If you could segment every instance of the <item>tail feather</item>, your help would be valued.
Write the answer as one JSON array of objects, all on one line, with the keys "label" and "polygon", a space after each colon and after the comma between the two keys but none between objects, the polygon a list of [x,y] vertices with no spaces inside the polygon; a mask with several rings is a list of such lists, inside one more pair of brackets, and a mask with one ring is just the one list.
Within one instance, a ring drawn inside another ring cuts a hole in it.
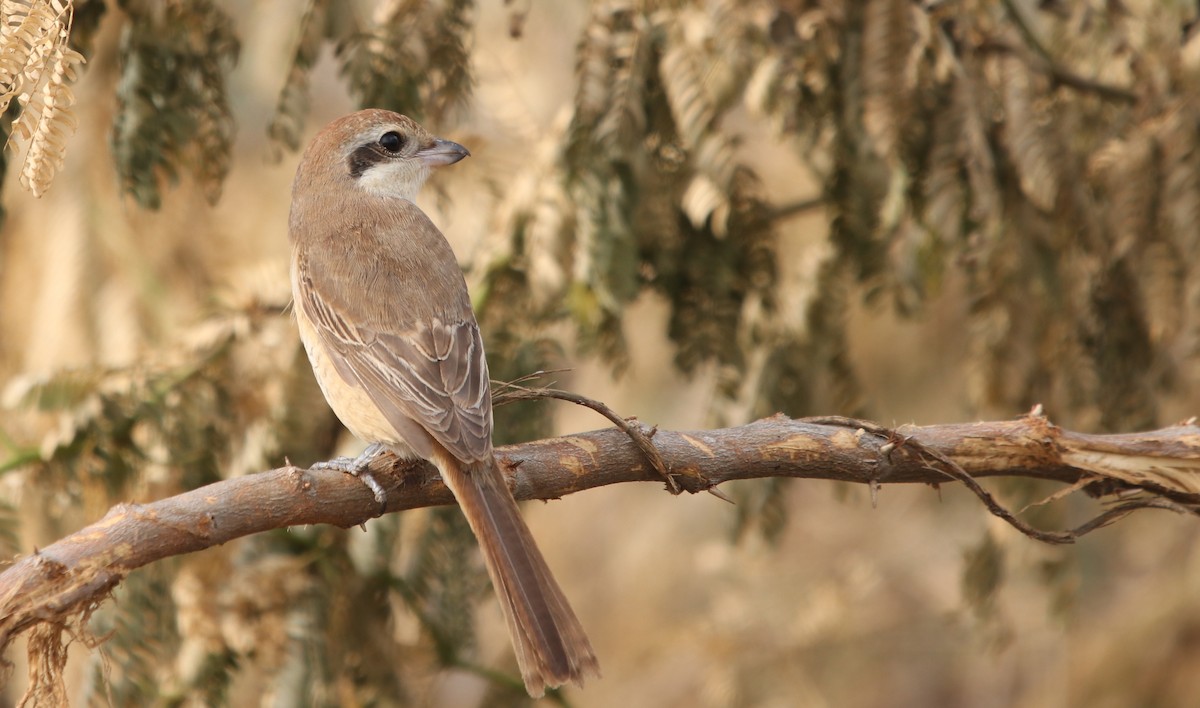
[{"label": "tail feather", "polygon": [[599,675],[598,663],[586,634],[544,560],[501,474],[492,461],[466,466],[447,455],[437,461],[444,480],[454,494],[479,542],[488,572],[499,598],[527,690],[534,698],[543,695],[545,688],[561,685],[569,681],[581,686],[586,675]]}]

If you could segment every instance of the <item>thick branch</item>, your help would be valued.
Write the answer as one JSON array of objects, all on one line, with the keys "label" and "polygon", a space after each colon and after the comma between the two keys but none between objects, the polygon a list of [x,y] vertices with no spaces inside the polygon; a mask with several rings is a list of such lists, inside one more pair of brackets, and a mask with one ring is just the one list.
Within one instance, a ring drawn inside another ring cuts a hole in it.
[{"label": "thick branch", "polygon": [[[1013,421],[906,428],[894,431],[863,422],[837,418],[794,420],[778,416],[737,428],[690,432],[654,431],[652,440],[673,481],[688,492],[704,491],[730,480],[781,476],[838,480],[867,484],[973,482],[965,477],[1015,476],[1052,480],[1084,488],[1097,496],[1123,492],[1122,503],[1075,532],[1084,532],[1138,508],[1150,506],[1194,513],[1200,506],[1200,429],[1193,422],[1143,434],[1087,435],[1061,430],[1039,415]],[[153,503],[118,505],[99,521],[15,563],[0,576],[0,652],[14,636],[41,622],[56,622],[98,604],[129,571],[164,558],[205,549],[250,534],[297,525],[325,523],[348,528],[366,522],[379,511],[372,494],[359,480],[335,471],[311,471],[290,466],[217,483]],[[499,448],[497,456],[518,499],[553,499],[594,487],[633,481],[663,482],[663,477],[624,431],[607,429]],[[385,460],[375,475],[388,492],[387,512],[453,503],[453,499],[430,464]],[[1131,502],[1128,490],[1140,491],[1146,503]]]}]

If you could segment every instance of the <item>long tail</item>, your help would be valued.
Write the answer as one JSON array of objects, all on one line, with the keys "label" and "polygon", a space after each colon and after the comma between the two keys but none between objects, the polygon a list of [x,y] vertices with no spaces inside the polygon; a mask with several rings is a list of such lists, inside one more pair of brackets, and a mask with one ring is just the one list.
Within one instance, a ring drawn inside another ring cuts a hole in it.
[{"label": "long tail", "polygon": [[545,688],[558,686],[570,681],[582,686],[585,675],[599,676],[599,666],[587,636],[545,562],[499,470],[492,461],[465,466],[449,454],[435,461],[446,483],[455,496],[480,544],[487,569],[501,604],[527,691],[533,698],[544,695]]}]

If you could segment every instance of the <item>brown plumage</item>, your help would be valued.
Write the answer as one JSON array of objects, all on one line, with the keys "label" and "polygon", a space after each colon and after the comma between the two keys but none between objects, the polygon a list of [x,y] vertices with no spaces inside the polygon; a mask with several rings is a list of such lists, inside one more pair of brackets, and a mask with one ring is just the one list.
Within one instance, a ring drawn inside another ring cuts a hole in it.
[{"label": "brown plumage", "polygon": [[[455,496],[477,538],[506,619],[527,689],[532,696],[541,696],[546,688],[600,673],[588,639],[542,557],[492,456],[492,414],[487,362],[463,275],[445,237],[413,201],[433,166],[455,163],[469,153],[462,146],[435,138],[407,117],[382,110],[365,110],[337,120],[320,132],[306,150],[295,177],[290,223],[293,292],[299,331],[319,383],[334,412],[355,436],[406,457],[420,457],[432,461]],[[355,474],[364,471],[365,457],[341,467]]]}]

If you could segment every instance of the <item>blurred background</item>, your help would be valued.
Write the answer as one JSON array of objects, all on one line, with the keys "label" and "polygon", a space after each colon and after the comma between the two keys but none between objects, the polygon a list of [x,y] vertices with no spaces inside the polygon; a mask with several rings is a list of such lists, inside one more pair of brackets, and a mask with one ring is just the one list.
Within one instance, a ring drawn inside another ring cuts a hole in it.
[{"label": "blurred background", "polygon": [[[423,2],[55,0],[46,28],[70,25],[70,46],[88,59],[71,84],[64,53],[31,40],[18,8],[4,19],[6,47],[24,46],[48,68],[8,109],[0,248],[0,545],[6,557],[27,554],[99,518],[113,503],[151,501],[227,477],[358,452],[317,390],[289,314],[287,211],[298,151],[324,123],[364,105],[396,109],[471,149],[473,157],[435,175],[420,203],[452,242],[468,277],[497,381],[555,368],[551,381],[666,429],[732,426],[772,413],[860,415],[890,426],[1016,417],[1041,402],[1053,423],[1088,432],[1134,431],[1170,424],[1198,412],[1200,44],[1195,3],[1153,0],[790,1]],[[594,643],[605,678],[543,700],[578,706],[1187,706],[1200,694],[1200,558],[1195,520],[1143,512],[1063,548],[1040,545],[995,520],[961,488],[883,487],[874,506],[866,489],[828,482],[771,480],[729,485],[735,507],[710,496],[672,497],[655,485],[621,485],[525,506],[527,520]],[[514,659],[471,536],[455,508],[396,514],[354,530],[294,527],[134,571],[88,625],[103,644],[73,643],[66,676],[74,705],[526,705]],[[595,414],[558,403],[521,404],[497,410],[498,443],[604,426]],[[1024,513],[1038,527],[1066,528],[1097,512],[1099,503],[1075,495]],[[1056,488],[1018,480],[988,482],[1007,506],[1019,509]],[[26,687],[24,648],[15,647],[0,704],[15,704]],[[36,90],[54,84],[73,91],[72,121]],[[22,134],[18,103],[47,127]],[[31,141],[62,168],[26,161]]]}]

